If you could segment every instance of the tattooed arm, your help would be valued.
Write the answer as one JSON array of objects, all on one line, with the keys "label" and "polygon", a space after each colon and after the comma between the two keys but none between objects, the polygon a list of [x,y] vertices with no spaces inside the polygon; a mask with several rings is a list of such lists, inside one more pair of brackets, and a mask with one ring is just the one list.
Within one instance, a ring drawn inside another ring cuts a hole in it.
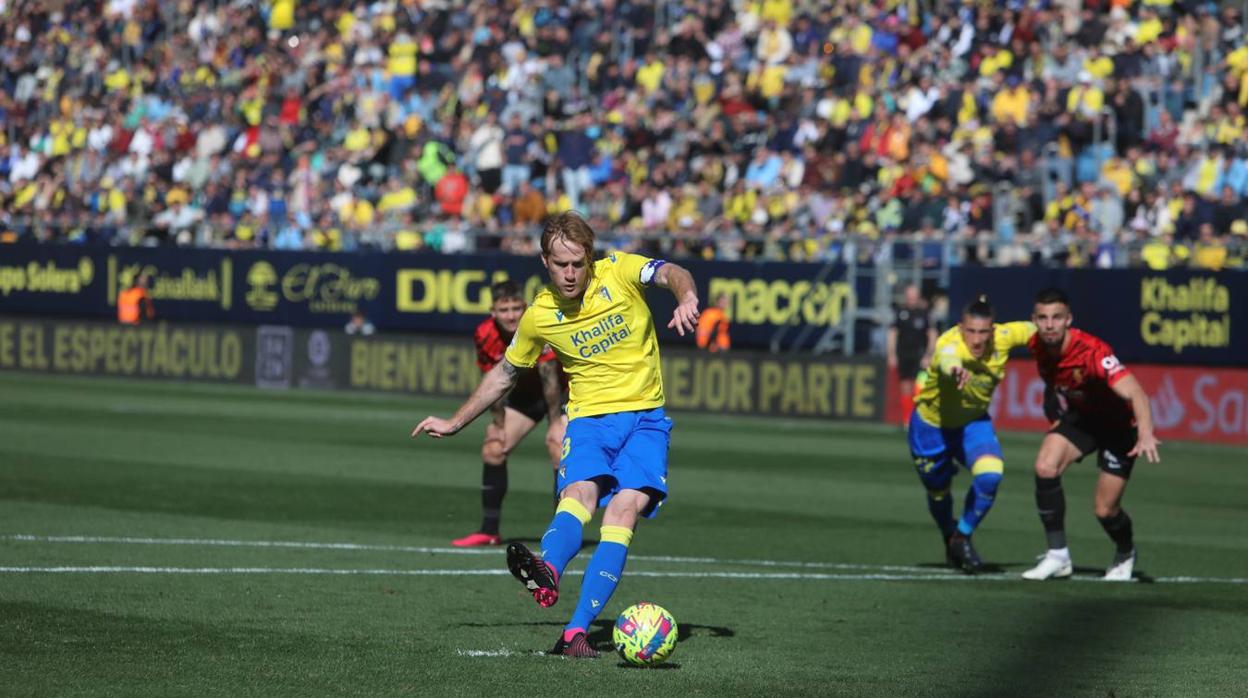
[{"label": "tattooed arm", "polygon": [[449,420],[431,416],[427,417],[413,429],[411,436],[416,437],[425,432],[434,439],[453,435],[461,430],[506,395],[516,383],[519,369],[504,359],[487,373],[478,387]]}]

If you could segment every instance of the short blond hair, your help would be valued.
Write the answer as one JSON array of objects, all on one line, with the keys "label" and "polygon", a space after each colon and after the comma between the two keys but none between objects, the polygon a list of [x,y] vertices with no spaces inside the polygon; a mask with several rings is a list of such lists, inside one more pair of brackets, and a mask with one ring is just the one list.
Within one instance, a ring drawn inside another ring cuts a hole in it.
[{"label": "short blond hair", "polygon": [[546,219],[544,224],[540,244],[542,255],[547,257],[551,254],[552,244],[557,239],[562,239],[570,244],[579,246],[584,249],[587,263],[592,261],[594,252],[595,234],[590,225],[576,211],[566,211]]}]

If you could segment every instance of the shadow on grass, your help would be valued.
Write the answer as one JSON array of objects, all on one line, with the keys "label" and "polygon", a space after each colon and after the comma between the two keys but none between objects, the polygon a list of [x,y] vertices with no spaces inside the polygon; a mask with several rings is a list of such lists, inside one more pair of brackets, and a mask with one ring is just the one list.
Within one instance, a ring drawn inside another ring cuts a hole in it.
[{"label": "shadow on grass", "polygon": [[[1104,576],[1107,568],[1081,566],[1076,565],[1072,568],[1075,575],[1088,576],[1099,578]],[[1134,582],[1149,584],[1155,583],[1155,578],[1148,574],[1142,570],[1136,569],[1133,573]]]},{"label": "shadow on grass", "polygon": [[[729,638],[735,637],[735,631],[728,627],[681,623],[677,621],[678,641],[683,643],[696,637]],[[593,646],[604,645],[609,645],[613,643],[612,633],[614,622],[605,620],[598,620],[593,622],[591,629],[587,636]]]},{"label": "shadow on grass", "polygon": [[[704,625],[691,623],[682,623],[678,622],[678,642],[683,643],[697,637],[722,638],[733,638],[736,634],[734,630],[725,626]],[[591,646],[603,652],[613,651],[614,647],[612,633],[615,621],[600,619],[592,622],[587,637]],[[469,622],[455,624],[454,627],[467,628],[531,627],[536,628],[562,628],[566,622],[552,620],[550,621],[528,621],[509,623],[491,623]],[[554,637],[558,634],[552,632],[550,637]]]},{"label": "shadow on grass", "polygon": [[[1022,568],[1032,566],[1033,562],[985,562],[982,570],[986,573],[1003,573],[1015,568]],[[947,562],[920,562],[913,565],[913,566],[926,569],[941,570],[953,570]]]},{"label": "shadow on grass", "polygon": [[1060,676],[1068,689],[1072,681],[1082,691],[1113,695],[1118,657],[1130,653],[1136,638],[1146,637],[1154,623],[1154,608],[1128,599],[1102,598],[1066,599],[1051,598],[1010,622],[1029,629],[1021,641],[1001,645],[990,660],[992,668],[967,681],[964,696],[1031,696],[1052,695],[1052,678]]}]

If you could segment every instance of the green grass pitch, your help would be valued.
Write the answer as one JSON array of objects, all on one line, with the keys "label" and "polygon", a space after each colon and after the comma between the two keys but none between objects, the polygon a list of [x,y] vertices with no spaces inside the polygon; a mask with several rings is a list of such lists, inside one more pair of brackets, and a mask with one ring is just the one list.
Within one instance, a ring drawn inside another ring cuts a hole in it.
[{"label": "green grass pitch", "polygon": [[[1244,450],[1200,444],[1164,443],[1162,464],[1139,464],[1125,503],[1136,523],[1141,570],[1153,583],[1107,584],[1093,580],[1112,552],[1090,509],[1095,465],[1080,463],[1065,478],[1071,546],[1080,572],[1073,581],[1036,584],[1016,579],[1044,546],[1031,495],[1036,435],[1003,434],[1007,475],[995,508],[976,536],[980,552],[1001,571],[974,579],[948,572],[900,431],[884,427],[676,414],[670,470],[671,499],[658,519],[641,524],[623,582],[591,635],[605,649],[614,615],[634,601],[650,600],[668,608],[680,624],[681,640],[669,663],[657,670],[627,668],[611,653],[596,661],[543,657],[570,612],[587,554],[573,561],[560,605],[539,610],[507,574],[501,550],[452,552],[447,542],[477,526],[481,424],[450,440],[412,442],[408,431],[424,414],[448,412],[454,404],[406,397],[6,374],[0,376],[0,689],[4,695],[799,695],[1106,696],[1241,695],[1248,682],[1248,465]],[[550,472],[539,438],[530,438],[511,459],[503,537],[536,540],[551,513]]]}]

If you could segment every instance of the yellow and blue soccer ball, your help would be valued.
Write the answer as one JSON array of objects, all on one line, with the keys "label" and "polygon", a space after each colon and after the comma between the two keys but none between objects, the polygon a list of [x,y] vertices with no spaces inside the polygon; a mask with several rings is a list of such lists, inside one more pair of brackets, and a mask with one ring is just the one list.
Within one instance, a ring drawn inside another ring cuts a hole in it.
[{"label": "yellow and blue soccer ball", "polygon": [[626,608],[618,618],[613,630],[613,639],[616,649],[624,660],[634,665],[647,666],[662,663],[671,655],[675,648],[678,636],[678,630],[676,622],[672,615],[662,607],[648,602],[642,602]]}]

